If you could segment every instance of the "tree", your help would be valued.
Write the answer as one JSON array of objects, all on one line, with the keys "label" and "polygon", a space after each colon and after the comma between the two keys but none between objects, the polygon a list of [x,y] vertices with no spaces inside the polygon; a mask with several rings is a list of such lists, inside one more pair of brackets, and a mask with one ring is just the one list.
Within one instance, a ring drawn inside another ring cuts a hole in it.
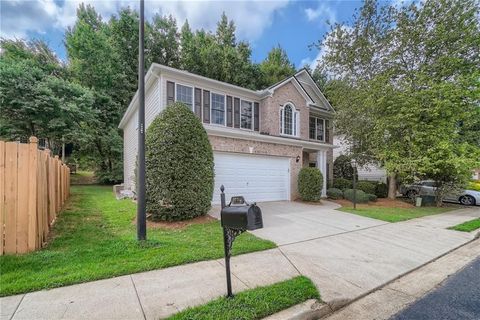
[{"label": "tree", "polygon": [[201,122],[187,106],[181,103],[176,103],[169,106],[158,116],[154,120],[147,130],[146,139],[146,202],[147,210],[154,220],[165,220],[169,221],[184,220],[206,214],[210,207],[213,193],[214,173],[213,152],[206,132]]},{"label": "tree", "polygon": [[108,25],[102,22],[101,18],[90,5],[86,6],[81,4],[77,11],[77,20],[74,26],[67,31],[65,41],[73,79],[77,82],[93,90],[94,94],[94,107],[95,121],[90,121],[88,130],[90,139],[87,143],[80,146],[83,152],[93,155],[96,162],[96,176],[101,178],[101,182],[114,183],[122,180],[122,171],[117,169],[122,167],[122,140],[117,126],[128,105],[129,100],[133,93],[129,91],[129,87],[125,85],[127,77],[119,53],[111,40]]},{"label": "tree", "polygon": [[294,64],[290,61],[286,52],[279,44],[277,47],[272,48],[268,55],[266,59],[260,63],[260,70],[262,74],[264,85],[269,86],[290,76],[295,73],[295,68]]},{"label": "tree", "polygon": [[146,52],[147,50],[146,68],[148,68],[150,64],[154,62],[176,68],[178,68],[180,64],[179,47],[179,35],[175,18],[172,15],[163,17],[157,14],[153,18],[151,23],[147,21],[146,36]]},{"label": "tree", "polygon": [[[390,177],[389,197],[395,197],[396,178],[411,179],[422,176],[434,177],[436,172],[445,172],[449,168],[457,168],[449,178],[464,176],[460,171],[468,171],[478,164],[479,154],[478,133],[472,131],[479,127],[478,98],[478,66],[480,62],[478,54],[479,38],[478,6],[474,0],[461,1],[426,1],[420,5],[414,4],[397,8],[388,4],[380,5],[375,1],[367,0],[351,26],[336,24],[320,44],[330,47],[323,60],[329,74],[336,76],[333,85],[327,84],[326,93],[337,108],[337,130],[351,142],[356,157],[379,160],[383,163]],[[446,165],[449,159],[461,163],[464,167]],[[446,184],[462,184],[465,179],[456,178]],[[444,160],[436,161],[440,153]],[[441,177],[437,175],[436,179],[446,179],[445,175]]]},{"label": "tree", "polygon": [[2,109],[0,116],[0,136],[10,140],[17,139],[26,140],[29,136],[34,135],[47,141],[50,149],[57,154],[63,142],[72,142],[79,141],[86,136],[83,130],[87,122],[91,121],[92,117],[90,112],[93,104],[93,95],[91,91],[78,84],[71,82],[59,76],[66,74],[63,67],[45,43],[37,41],[28,43],[20,41],[2,40],[2,53],[0,57],[0,98]]}]

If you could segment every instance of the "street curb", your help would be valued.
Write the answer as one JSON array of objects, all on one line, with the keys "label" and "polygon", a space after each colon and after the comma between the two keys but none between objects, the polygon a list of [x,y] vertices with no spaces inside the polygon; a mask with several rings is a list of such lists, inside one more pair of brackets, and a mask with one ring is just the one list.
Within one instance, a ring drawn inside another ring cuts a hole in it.
[{"label": "street curb", "polygon": [[372,293],[425,266],[459,249],[479,239],[480,237],[480,231],[474,238],[440,255],[406,272],[401,274],[390,280],[356,297],[352,299],[336,299],[329,302],[322,302],[312,299],[284,310],[278,313],[269,316],[263,319],[265,320],[316,320],[321,319],[339,310],[344,308],[358,300],[359,300]]},{"label": "street curb", "polygon": [[315,299],[309,299],[309,300],[291,307],[269,316],[262,320],[313,320],[321,318],[331,313],[332,311],[329,305]]}]

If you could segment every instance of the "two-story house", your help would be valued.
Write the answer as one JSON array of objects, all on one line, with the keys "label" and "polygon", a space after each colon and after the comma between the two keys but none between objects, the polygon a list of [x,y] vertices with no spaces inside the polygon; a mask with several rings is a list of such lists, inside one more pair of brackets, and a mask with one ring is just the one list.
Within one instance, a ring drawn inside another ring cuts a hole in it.
[{"label": "two-story house", "polygon": [[[263,90],[255,91],[158,64],[152,64],[145,77],[145,107],[147,134],[150,123],[167,106],[176,101],[184,102],[203,122],[214,152],[215,174],[214,204],[219,202],[219,187],[223,184],[226,189],[227,198],[233,195],[243,195],[248,201],[261,201],[294,200],[298,198],[297,178],[301,167],[314,166],[320,169],[324,177],[323,196],[326,192],[327,180],[332,178],[333,138],[331,127],[334,110],[316,85],[308,71],[304,69],[276,84]],[[124,189],[134,189],[135,180],[134,169],[136,164],[138,117],[138,91],[132,100],[119,125],[124,132]]]}]

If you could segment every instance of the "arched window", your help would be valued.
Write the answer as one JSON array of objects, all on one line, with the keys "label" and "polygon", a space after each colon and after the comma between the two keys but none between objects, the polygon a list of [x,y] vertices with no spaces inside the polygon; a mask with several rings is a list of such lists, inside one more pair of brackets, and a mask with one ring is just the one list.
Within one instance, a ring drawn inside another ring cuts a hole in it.
[{"label": "arched window", "polygon": [[280,133],[283,135],[298,136],[298,125],[297,123],[299,119],[299,113],[291,103],[288,103],[281,108],[280,117]]}]

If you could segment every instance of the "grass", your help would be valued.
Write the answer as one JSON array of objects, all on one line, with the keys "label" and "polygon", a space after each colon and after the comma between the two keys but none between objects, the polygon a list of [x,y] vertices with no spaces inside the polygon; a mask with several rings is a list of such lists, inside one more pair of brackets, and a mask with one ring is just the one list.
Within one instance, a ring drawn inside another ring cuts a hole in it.
[{"label": "grass", "polygon": [[448,229],[466,232],[470,232],[475,230],[480,229],[480,218],[476,218],[476,219],[471,220],[449,228]]},{"label": "grass", "polygon": [[203,305],[187,309],[169,318],[171,320],[199,320],[204,319],[229,320],[233,319],[240,320],[260,319],[312,298],[320,300],[320,296],[314,284],[306,277],[300,276],[295,278],[264,287],[259,287],[238,293],[234,297],[230,299],[223,297]]},{"label": "grass", "polygon": [[391,222],[398,222],[408,220],[425,216],[437,214],[446,212],[451,210],[454,208],[444,207],[439,208],[437,207],[418,207],[406,208],[386,207],[382,207],[372,206],[370,207],[362,207],[355,210],[350,207],[344,207],[337,209],[344,212],[345,212],[367,217],[384,221]]},{"label": "grass", "polygon": [[75,173],[70,175],[71,183],[73,185],[96,184],[95,183],[96,179],[95,178],[94,173],[90,171],[83,171],[79,170]]},{"label": "grass", "polygon": [[[60,215],[53,229],[52,238],[47,247],[41,250],[23,255],[5,255],[0,257],[0,296],[3,296],[56,287],[149,270],[169,267],[197,261],[221,258],[223,254],[223,241],[221,228],[218,220],[202,224],[191,225],[182,229],[148,229],[146,242],[140,243],[136,241],[136,226],[132,223],[137,208],[131,200],[116,200],[110,186],[75,186],[71,188],[72,195],[66,208]],[[248,232],[239,236],[233,247],[233,255],[273,248],[275,244],[269,241],[259,239]]]}]

